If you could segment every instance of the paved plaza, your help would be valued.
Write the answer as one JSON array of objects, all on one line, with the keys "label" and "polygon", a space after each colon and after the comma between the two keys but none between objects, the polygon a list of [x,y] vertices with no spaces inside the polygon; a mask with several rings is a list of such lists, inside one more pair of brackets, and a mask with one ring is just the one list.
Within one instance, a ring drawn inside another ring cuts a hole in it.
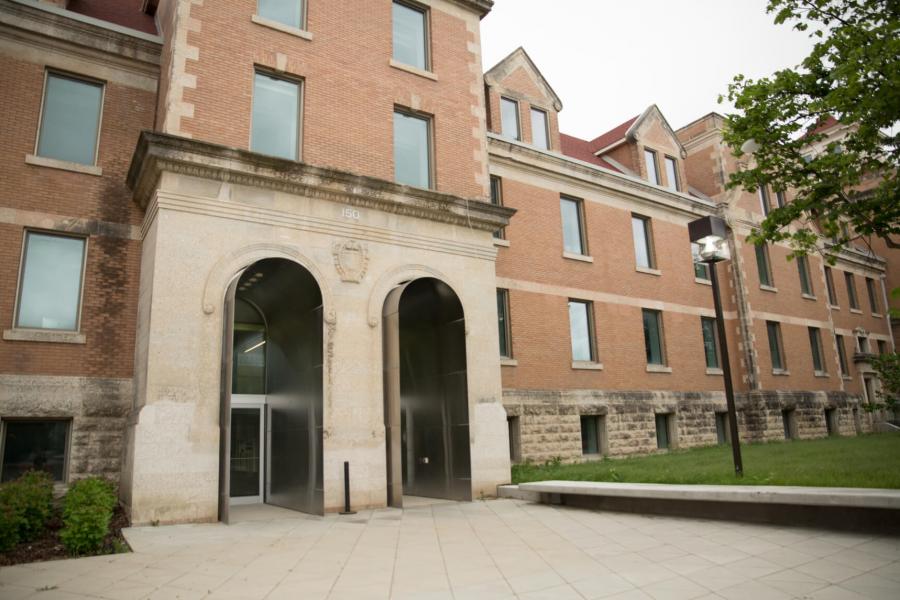
[{"label": "paved plaza", "polygon": [[0,568],[0,599],[193,599],[290,600],[395,598],[424,600],[512,598],[557,600],[606,598],[623,599],[689,599],[694,598],[761,599],[804,598],[815,599],[900,598],[900,538],[836,533],[817,530],[599,512],[505,500],[452,503],[409,500],[406,508],[367,511],[351,516],[311,517],[268,506],[232,508],[236,523],[132,528],[125,533],[135,553]]}]

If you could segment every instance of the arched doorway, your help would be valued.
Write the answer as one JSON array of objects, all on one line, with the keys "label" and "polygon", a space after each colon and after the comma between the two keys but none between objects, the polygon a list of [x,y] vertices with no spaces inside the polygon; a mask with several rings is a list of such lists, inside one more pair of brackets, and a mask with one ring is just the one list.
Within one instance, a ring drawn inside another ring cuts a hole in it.
[{"label": "arched doorway", "polygon": [[229,288],[226,300],[223,352],[220,461],[220,519],[227,522],[230,505],[262,502],[308,513],[322,514],[324,508],[322,442],[323,424],[323,312],[321,291],[310,272],[290,260],[274,258],[261,260],[249,266]]},{"label": "arched doorway", "polygon": [[465,321],[461,301],[448,285],[434,278],[421,278],[402,284],[388,294],[383,312],[384,389],[387,465],[388,505],[401,507],[403,495],[464,500],[471,500],[471,472],[466,357]]}]

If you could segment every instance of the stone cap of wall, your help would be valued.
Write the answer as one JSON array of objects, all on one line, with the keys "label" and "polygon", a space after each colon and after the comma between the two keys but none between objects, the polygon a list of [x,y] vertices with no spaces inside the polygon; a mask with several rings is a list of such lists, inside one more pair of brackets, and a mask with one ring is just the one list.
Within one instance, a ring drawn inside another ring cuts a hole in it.
[{"label": "stone cap of wall", "polygon": [[143,131],[134,153],[126,181],[134,193],[134,200],[145,210],[158,186],[163,171],[235,184],[278,191],[338,203],[342,203],[493,232],[509,224],[515,209],[494,205],[479,199],[468,199],[453,195],[404,185],[375,178],[275,157],[266,156],[246,150],[148,131]]}]

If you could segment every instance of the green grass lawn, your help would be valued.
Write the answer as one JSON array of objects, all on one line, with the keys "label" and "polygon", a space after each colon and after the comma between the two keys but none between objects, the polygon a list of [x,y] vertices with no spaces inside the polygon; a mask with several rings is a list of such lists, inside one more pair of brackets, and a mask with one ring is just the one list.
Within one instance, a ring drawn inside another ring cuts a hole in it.
[{"label": "green grass lawn", "polygon": [[552,480],[567,480],[689,484],[796,485],[805,486],[884,488],[900,488],[900,434],[873,434],[855,437],[840,437],[759,444],[741,444],[745,476],[739,479],[734,476],[730,445],[697,448],[647,456],[617,459],[609,459],[577,464],[524,464],[512,466],[513,483]]}]

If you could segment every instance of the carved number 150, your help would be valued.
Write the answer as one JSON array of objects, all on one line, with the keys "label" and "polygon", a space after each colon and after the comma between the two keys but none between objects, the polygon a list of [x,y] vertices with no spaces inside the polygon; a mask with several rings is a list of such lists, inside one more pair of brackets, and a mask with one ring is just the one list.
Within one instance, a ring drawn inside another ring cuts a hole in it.
[{"label": "carved number 150", "polygon": [[349,219],[360,220],[360,214],[359,210],[350,207],[346,207],[342,209],[342,216]]}]

